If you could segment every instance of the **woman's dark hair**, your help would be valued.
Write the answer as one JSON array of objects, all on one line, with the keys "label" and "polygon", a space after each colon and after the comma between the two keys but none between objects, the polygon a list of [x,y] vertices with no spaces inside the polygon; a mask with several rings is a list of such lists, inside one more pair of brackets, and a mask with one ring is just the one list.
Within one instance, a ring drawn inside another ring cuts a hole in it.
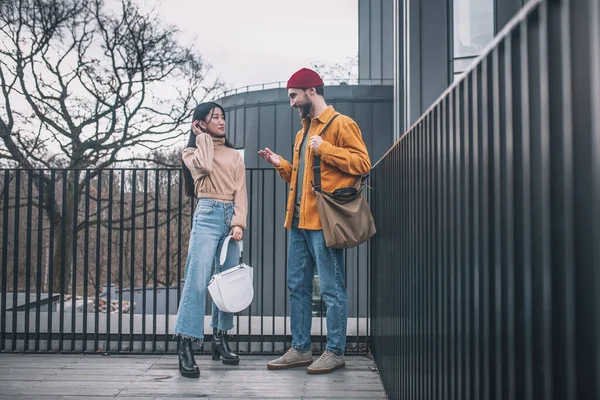
[{"label": "woman's dark hair", "polygon": [[[225,116],[225,109],[220,105],[213,102],[208,102],[206,103],[201,103],[195,108],[192,121],[199,120],[206,121],[206,117],[210,114],[209,122],[211,118],[216,108],[220,109]],[[190,197],[195,197],[195,189],[194,180],[188,167],[183,162],[182,165],[185,187],[185,194]],[[196,148],[196,136],[191,130],[186,147]],[[225,146],[233,149],[234,147],[225,137]]]}]

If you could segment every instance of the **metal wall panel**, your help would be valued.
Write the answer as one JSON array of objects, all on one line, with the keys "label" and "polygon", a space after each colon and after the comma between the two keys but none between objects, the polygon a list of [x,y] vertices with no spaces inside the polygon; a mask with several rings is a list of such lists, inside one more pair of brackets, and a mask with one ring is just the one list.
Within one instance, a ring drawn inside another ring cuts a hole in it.
[{"label": "metal wall panel", "polygon": [[371,280],[372,350],[389,398],[448,399],[594,399],[600,397],[600,253],[598,249],[599,216],[600,102],[600,6],[597,0],[530,0],[515,17],[472,71],[448,88],[412,126],[373,170],[371,205],[379,231],[371,242]]},{"label": "metal wall panel", "polygon": [[369,84],[378,85],[382,84],[387,85],[392,84],[393,80],[393,56],[394,52],[393,47],[393,0],[358,0],[359,32],[359,83],[364,85]]}]

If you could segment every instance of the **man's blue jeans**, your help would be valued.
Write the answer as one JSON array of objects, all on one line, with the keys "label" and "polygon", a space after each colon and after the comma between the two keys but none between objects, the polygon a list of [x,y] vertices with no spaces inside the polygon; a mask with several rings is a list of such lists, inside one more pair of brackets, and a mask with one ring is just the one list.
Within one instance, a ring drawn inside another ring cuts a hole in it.
[{"label": "man's blue jeans", "polygon": [[346,344],[347,322],[347,294],[345,286],[344,267],[344,253],[342,249],[331,249],[326,246],[323,232],[319,230],[306,230],[298,228],[298,219],[294,218],[289,240],[288,263],[288,287],[290,291],[290,302],[292,346],[302,352],[309,350],[311,345],[312,305],[312,299],[314,268],[316,264],[319,277],[321,295],[326,305],[327,337],[327,350],[338,355],[344,355]]}]

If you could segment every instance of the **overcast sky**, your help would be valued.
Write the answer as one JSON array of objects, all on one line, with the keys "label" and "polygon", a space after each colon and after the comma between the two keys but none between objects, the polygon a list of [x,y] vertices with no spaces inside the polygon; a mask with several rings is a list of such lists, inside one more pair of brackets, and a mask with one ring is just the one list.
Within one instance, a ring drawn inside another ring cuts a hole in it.
[{"label": "overcast sky", "polygon": [[197,49],[213,67],[218,76],[233,87],[287,80],[293,72],[314,62],[336,63],[358,55],[358,0],[211,0],[139,0],[148,7],[155,7],[167,22],[177,25],[181,31],[183,40],[195,40]]}]

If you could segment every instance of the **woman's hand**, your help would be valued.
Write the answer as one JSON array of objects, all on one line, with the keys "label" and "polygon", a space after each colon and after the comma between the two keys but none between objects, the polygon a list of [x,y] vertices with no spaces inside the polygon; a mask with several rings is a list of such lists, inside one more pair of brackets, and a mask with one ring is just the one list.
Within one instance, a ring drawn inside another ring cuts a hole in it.
[{"label": "woman's hand", "polygon": [[202,126],[201,127],[202,121],[196,120],[195,119],[192,123],[192,129],[193,133],[197,136],[201,134],[206,133]]},{"label": "woman's hand", "polygon": [[233,237],[236,241],[240,241],[242,239],[243,235],[243,230],[239,226],[235,226],[233,227],[232,227],[230,232],[229,235]]}]

